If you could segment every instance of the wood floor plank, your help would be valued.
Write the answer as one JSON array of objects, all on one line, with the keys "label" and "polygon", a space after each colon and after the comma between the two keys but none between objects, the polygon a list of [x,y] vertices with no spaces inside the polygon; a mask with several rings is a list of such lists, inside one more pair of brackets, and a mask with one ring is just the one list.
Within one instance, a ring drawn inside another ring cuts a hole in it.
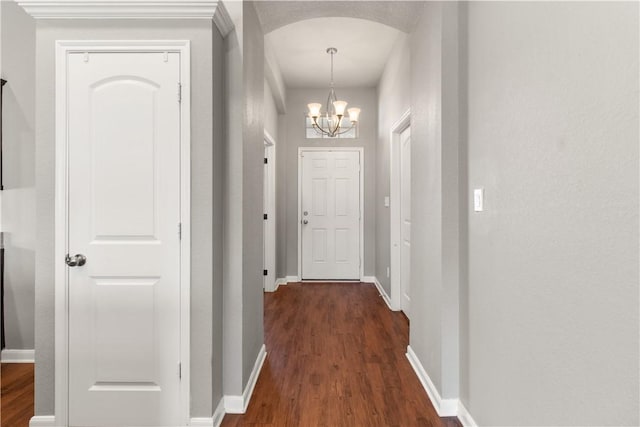
[{"label": "wood floor plank", "polygon": [[0,427],[28,427],[29,421],[34,414],[34,364],[30,363],[2,363],[0,373]]},{"label": "wood floor plank", "polygon": [[407,318],[401,313],[392,312],[386,307],[373,284],[355,283],[298,283],[280,287],[277,292],[265,294],[265,338],[268,354],[246,414],[225,416],[222,426],[302,426],[306,427],[323,426],[426,426],[461,427],[457,418],[440,418],[431,404],[423,388],[405,356],[409,338],[409,326]]}]

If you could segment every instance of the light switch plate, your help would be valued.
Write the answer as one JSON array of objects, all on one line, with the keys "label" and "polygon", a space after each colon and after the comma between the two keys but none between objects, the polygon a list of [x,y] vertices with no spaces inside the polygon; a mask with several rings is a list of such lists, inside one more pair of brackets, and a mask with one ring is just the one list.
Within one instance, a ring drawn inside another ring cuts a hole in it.
[{"label": "light switch plate", "polygon": [[474,189],[474,211],[477,212],[482,212],[484,209],[484,189],[480,188],[481,189]]},{"label": "light switch plate", "polygon": [[390,200],[389,196],[385,196],[384,199],[384,205],[385,207],[389,207],[390,205]]}]

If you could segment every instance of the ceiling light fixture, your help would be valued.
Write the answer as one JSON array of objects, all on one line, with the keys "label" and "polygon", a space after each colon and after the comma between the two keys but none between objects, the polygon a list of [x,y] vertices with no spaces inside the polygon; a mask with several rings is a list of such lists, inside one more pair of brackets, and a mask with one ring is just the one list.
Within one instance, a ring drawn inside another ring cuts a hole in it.
[{"label": "ceiling light fixture", "polygon": [[[331,76],[330,89],[326,105],[326,111],[323,115],[321,112],[322,105],[319,103],[309,103],[308,106],[309,111],[308,115],[313,121],[313,128],[321,135],[323,134],[332,137],[345,133],[356,127],[358,122],[359,115],[361,110],[358,108],[349,108],[348,110],[351,126],[347,128],[342,127],[342,122],[347,104],[347,101],[338,100],[334,89],[333,68],[333,57],[337,52],[337,48],[329,47],[326,51],[331,57]],[[318,120],[322,115],[324,119],[320,124]]]}]

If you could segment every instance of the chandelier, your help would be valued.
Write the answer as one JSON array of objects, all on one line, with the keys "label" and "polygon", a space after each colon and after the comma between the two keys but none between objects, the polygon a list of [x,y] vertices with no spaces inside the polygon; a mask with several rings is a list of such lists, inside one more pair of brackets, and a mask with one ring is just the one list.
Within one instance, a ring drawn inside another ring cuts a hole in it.
[{"label": "chandelier", "polygon": [[[337,48],[329,47],[326,51],[331,57],[331,74],[330,89],[326,105],[326,110],[324,114],[321,113],[322,104],[318,103],[309,103],[308,106],[309,111],[308,115],[313,121],[312,126],[318,134],[333,137],[347,132],[357,126],[360,108],[348,108],[350,126],[346,129],[342,123],[346,107],[348,103],[346,101],[338,100],[334,89],[333,68],[333,57],[337,52]],[[320,123],[317,120],[322,116],[324,116]]]}]

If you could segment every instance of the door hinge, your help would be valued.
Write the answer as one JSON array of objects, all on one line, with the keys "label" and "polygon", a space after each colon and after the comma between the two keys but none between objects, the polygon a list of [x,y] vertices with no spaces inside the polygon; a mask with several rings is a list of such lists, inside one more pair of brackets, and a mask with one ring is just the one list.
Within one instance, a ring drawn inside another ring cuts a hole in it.
[{"label": "door hinge", "polygon": [[178,82],[178,90],[177,94],[178,102],[181,103],[182,97],[182,86],[180,82]]},{"label": "door hinge", "polygon": [[263,270],[263,276],[267,276],[268,274],[268,270],[264,269],[266,270]]},{"label": "door hinge", "polygon": [[180,240],[181,240],[182,234],[182,225],[180,222],[178,225],[178,235]]},{"label": "door hinge", "polygon": [[268,158],[264,158],[264,164],[268,164]]},{"label": "door hinge", "polygon": [[266,213],[264,214],[263,215],[263,219],[266,220],[268,219],[268,214]]},{"label": "door hinge", "polygon": [[180,380],[181,378],[181,362],[179,362],[178,365],[178,374]]}]

